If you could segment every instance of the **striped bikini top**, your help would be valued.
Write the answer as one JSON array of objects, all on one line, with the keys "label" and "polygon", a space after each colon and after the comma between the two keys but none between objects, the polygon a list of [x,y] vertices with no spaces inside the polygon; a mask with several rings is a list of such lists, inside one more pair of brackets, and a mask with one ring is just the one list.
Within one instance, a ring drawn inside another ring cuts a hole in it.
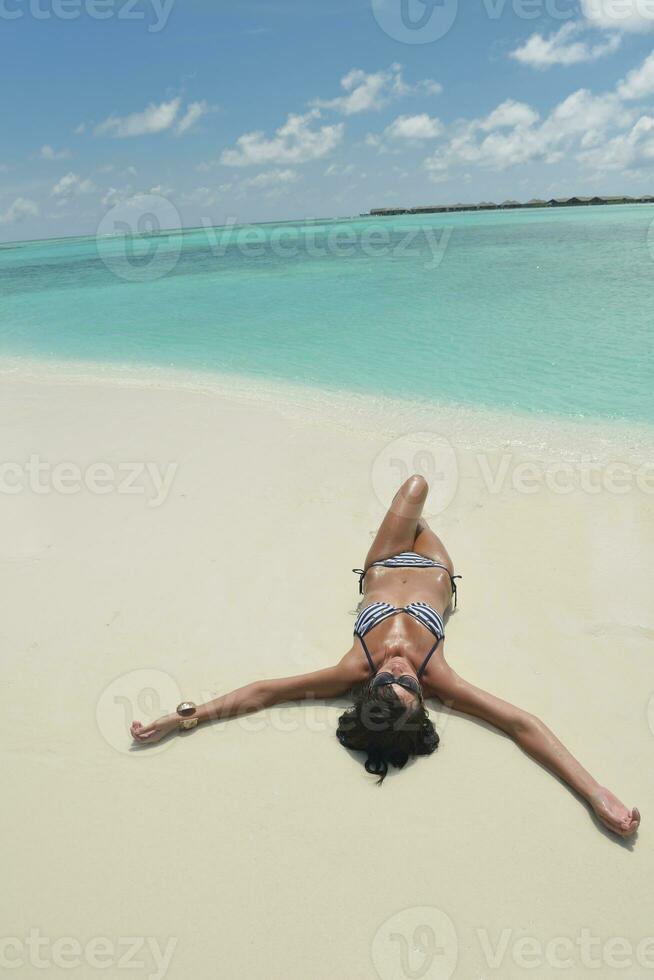
[{"label": "striped bikini top", "polygon": [[400,613],[406,613],[424,626],[439,640],[444,637],[444,626],[442,618],[438,612],[428,604],[423,602],[414,602],[404,607],[396,607],[384,601],[377,601],[361,609],[355,622],[353,633],[361,639],[376,626],[388,618]]},{"label": "striped bikini top", "polygon": [[361,643],[373,677],[377,671],[365,640],[365,636],[375,627],[387,619],[400,613],[406,613],[429,630],[435,638],[435,642],[428,652],[417,672],[418,679],[422,676],[433,654],[444,636],[443,620],[437,610],[423,602],[415,602],[403,607],[396,607],[387,602],[377,601],[362,609],[357,616],[354,627],[354,635],[358,637]]}]

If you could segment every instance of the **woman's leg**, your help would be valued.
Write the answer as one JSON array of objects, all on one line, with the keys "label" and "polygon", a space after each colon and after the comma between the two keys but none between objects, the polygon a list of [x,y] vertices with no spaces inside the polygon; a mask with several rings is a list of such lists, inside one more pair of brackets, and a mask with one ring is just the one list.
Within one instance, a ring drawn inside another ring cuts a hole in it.
[{"label": "woman's leg", "polygon": [[398,490],[368,552],[364,565],[366,569],[374,562],[393,556],[401,552],[413,550],[423,507],[429,490],[426,480],[421,475],[412,475]]},{"label": "woman's leg", "polygon": [[412,550],[444,565],[448,570],[451,576],[454,574],[454,565],[444,544],[435,532],[430,528],[425,519],[421,517],[418,523],[415,541]]}]

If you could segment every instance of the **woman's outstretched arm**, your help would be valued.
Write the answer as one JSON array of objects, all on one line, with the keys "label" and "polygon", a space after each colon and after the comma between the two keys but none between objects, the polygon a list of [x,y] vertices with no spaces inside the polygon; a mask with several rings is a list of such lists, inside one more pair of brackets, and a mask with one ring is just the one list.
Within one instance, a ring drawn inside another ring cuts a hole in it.
[{"label": "woman's outstretched arm", "polygon": [[539,718],[469,683],[459,676],[443,659],[436,665],[430,679],[435,693],[447,706],[482,719],[507,733],[528,754],[561,778],[589,803],[599,820],[612,831],[624,837],[632,835],[638,827],[641,818],[637,808],[628,809],[609,790],[597,783],[554,734]]},{"label": "woman's outstretched arm", "polygon": [[[335,697],[346,692],[357,680],[345,657],[340,663],[324,669],[290,677],[256,681],[198,706],[194,716],[200,724],[217,720],[231,718],[255,712],[282,702],[312,698],[322,698]],[[133,737],[139,744],[154,743],[179,728],[180,717],[175,713],[171,713],[146,726],[135,720],[130,730]]]}]

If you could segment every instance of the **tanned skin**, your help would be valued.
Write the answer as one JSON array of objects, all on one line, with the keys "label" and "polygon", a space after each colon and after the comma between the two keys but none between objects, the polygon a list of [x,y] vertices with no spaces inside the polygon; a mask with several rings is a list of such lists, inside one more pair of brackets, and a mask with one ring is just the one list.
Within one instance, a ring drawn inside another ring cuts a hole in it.
[{"label": "tanned skin", "polygon": [[[636,833],[641,819],[637,808],[627,808],[609,789],[600,785],[538,717],[477,687],[457,674],[445,659],[444,642],[439,645],[420,680],[424,699],[436,698],[455,711],[480,718],[510,736],[522,750],[568,784],[586,802],[604,826],[623,838]],[[365,562],[365,605],[381,600],[399,607],[418,601],[426,602],[444,615],[452,600],[450,576],[455,568],[443,543],[421,516],[429,488],[423,477],[414,474],[400,487],[376,535]],[[256,681],[197,707],[198,724],[236,717],[284,702],[337,697],[370,677],[369,668],[358,638],[336,665],[292,677]],[[402,612],[378,624],[368,642],[376,669],[415,676],[431,640],[423,625]],[[130,731],[136,743],[151,744],[178,730],[179,716],[174,712],[146,726],[135,720]],[[409,550],[446,565],[444,569],[370,567],[372,563]],[[417,696],[396,684],[392,689],[407,703]]]}]

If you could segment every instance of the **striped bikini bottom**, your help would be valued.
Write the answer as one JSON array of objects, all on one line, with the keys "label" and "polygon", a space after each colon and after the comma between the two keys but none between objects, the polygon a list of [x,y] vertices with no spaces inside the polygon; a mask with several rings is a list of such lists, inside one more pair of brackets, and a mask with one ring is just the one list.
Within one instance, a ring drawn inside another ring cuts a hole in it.
[{"label": "striped bikini bottom", "polygon": [[368,569],[352,569],[359,577],[359,593],[363,595],[363,587],[365,576],[369,568],[376,567],[401,568],[441,568],[447,571],[450,577],[453,598],[455,607],[457,603],[457,588],[455,580],[461,578],[460,574],[452,576],[445,565],[414,552],[404,552],[395,556],[372,563]]}]

